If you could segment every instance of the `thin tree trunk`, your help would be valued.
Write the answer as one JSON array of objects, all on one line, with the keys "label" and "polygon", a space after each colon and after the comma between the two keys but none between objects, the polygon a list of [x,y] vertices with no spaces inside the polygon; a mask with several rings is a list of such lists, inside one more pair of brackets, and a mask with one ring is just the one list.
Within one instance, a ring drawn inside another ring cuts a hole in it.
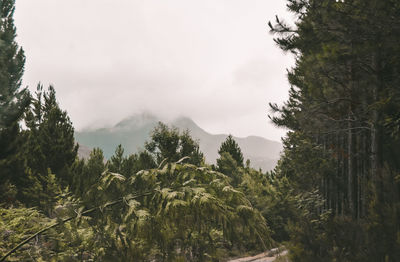
[{"label": "thin tree trunk", "polygon": [[348,190],[347,195],[348,193],[348,203],[349,213],[352,217],[354,214],[354,210],[353,193],[353,189],[354,185],[353,176],[353,136],[352,125],[351,121],[348,121],[348,135],[347,140],[348,151],[347,155],[348,167],[347,165],[348,171],[347,190]]},{"label": "thin tree trunk", "polygon": [[[379,112],[376,106],[372,106],[372,112],[371,117],[372,115],[371,136],[371,169],[372,179],[376,178],[379,167],[379,150],[380,152],[379,143]],[[379,51],[373,56],[373,67],[375,72],[374,77],[373,75],[374,80],[372,84],[372,101],[373,105],[379,102],[379,84],[380,86],[379,74],[380,70],[379,65]]]}]

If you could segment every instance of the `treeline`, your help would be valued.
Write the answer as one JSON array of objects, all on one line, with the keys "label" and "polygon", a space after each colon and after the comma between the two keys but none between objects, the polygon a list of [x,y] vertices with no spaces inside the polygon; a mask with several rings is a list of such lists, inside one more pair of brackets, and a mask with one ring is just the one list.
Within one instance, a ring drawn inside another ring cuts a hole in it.
[{"label": "treeline", "polygon": [[13,22],[14,0],[0,0],[0,257],[31,235],[45,228],[50,228],[10,254],[6,259],[22,261],[217,261],[241,254],[262,251],[284,242],[292,261],[399,261],[400,253],[400,55],[400,4],[394,0],[343,0],[289,0],[288,7],[296,17],[296,25],[290,26],[277,17],[274,24],[270,23],[271,31],[277,35],[276,42],[282,49],[295,54],[296,64],[287,74],[291,87],[288,101],[282,106],[271,104],[274,114],[271,118],[276,125],[289,129],[280,161],[272,173],[251,169],[249,161],[245,161],[238,145],[230,136],[221,145],[216,165],[207,164],[197,142],[188,133],[160,123],[153,131],[141,152],[126,156],[122,145],[117,147],[114,155],[107,161],[99,148],[93,149],[88,159],[79,159],[77,155],[78,146],[74,140],[74,128],[66,112],[59,107],[53,86],[45,89],[39,84],[34,95],[21,87],[25,58],[23,50],[15,42],[16,29]]},{"label": "treeline", "polygon": [[274,24],[270,23],[271,31],[278,36],[275,40],[282,50],[293,53],[296,60],[295,66],[287,73],[291,87],[288,101],[282,106],[271,104],[274,114],[271,118],[274,123],[290,130],[284,141],[284,152],[276,170],[276,177],[288,179],[292,191],[290,195],[297,209],[287,230],[291,236],[289,247],[293,261],[400,261],[400,118],[400,1],[352,0],[337,1],[333,0],[289,0],[287,6],[296,17],[296,24],[292,27],[277,17]]},{"label": "treeline", "polygon": [[[216,165],[207,165],[196,141],[192,139],[188,131],[181,132],[177,129],[160,123],[152,132],[150,139],[144,146],[144,150],[126,157],[120,144],[111,158],[106,161],[101,150],[94,148],[88,159],[79,159],[77,155],[78,146],[74,142],[72,125],[65,111],[61,110],[56,102],[54,89],[50,87],[47,92],[39,85],[35,98],[31,97],[31,102],[20,119],[27,125],[24,129],[16,128],[12,154],[7,154],[1,166],[1,177],[0,226],[2,233],[0,237],[0,256],[4,255],[28,236],[56,223],[61,224],[41,234],[11,255],[11,259],[27,261],[40,259],[46,261],[154,261],[211,261],[253,252],[262,252],[273,245],[272,232],[260,207],[267,207],[263,204],[271,190],[270,175],[250,168],[249,163],[245,166],[240,148],[230,135],[221,145]],[[9,126],[4,126],[2,132],[8,131]],[[19,170],[13,174],[7,170]]]},{"label": "treeline", "polygon": [[198,143],[188,133],[160,123],[152,132],[150,138],[141,152],[126,156],[122,145],[118,146],[113,156],[106,161],[100,148],[95,148],[87,159],[79,159],[77,152],[79,147],[74,140],[74,129],[66,111],[62,110],[57,102],[55,89],[51,86],[46,89],[40,83],[33,94],[21,87],[25,58],[23,50],[15,42],[16,30],[13,19],[15,0],[0,0],[0,257],[1,261],[215,261],[242,254],[260,252],[272,247],[284,230],[284,222],[277,211],[280,201],[272,174],[250,168],[250,161],[244,162],[242,151],[230,135],[221,145],[216,165],[207,165]]},{"label": "treeline", "polygon": [[[0,252],[1,256],[32,234],[57,222],[61,225],[44,232],[11,255],[12,260],[79,261],[151,261],[209,261],[251,252],[260,252],[272,246],[274,242],[271,237],[272,231],[259,207],[265,207],[262,197],[267,198],[271,186],[269,174],[254,170],[244,164],[241,150],[230,135],[221,146],[216,166],[207,165],[196,141],[192,139],[188,131],[181,132],[177,129],[160,123],[152,132],[150,140],[144,145],[144,150],[126,157],[120,144],[111,158],[106,161],[100,148],[94,148],[88,159],[79,159],[77,154],[78,146],[74,142],[72,125],[65,111],[60,110],[53,87],[45,91],[40,84],[35,97],[30,97],[31,102],[16,121],[16,128],[9,124],[2,126],[1,133],[5,134],[10,130],[14,131],[13,136],[1,141],[10,149],[1,162],[0,235]],[[26,124],[22,130],[17,124],[21,121]],[[69,223],[59,223],[66,219]]]},{"label": "treeline", "polygon": [[[74,140],[74,129],[66,112],[59,108],[53,86],[45,90],[39,85],[33,97],[25,90],[20,91],[20,100],[17,95],[10,95],[9,107],[19,113],[1,126],[2,157],[0,167],[0,253],[1,257],[26,238],[44,228],[51,227],[15,251],[6,259],[24,261],[155,261],[213,261],[250,252],[260,252],[272,246],[274,242],[271,237],[272,231],[261,208],[271,189],[270,174],[250,169],[249,162],[245,166],[241,150],[231,135],[221,145],[216,166],[206,164],[198,143],[190,135],[189,131],[182,131],[159,122],[141,152],[127,156],[120,144],[111,158],[106,161],[100,148],[94,148],[88,159],[79,159],[77,154],[78,146]],[[2,116],[7,116],[8,112],[2,110]],[[30,103],[25,103],[22,97],[27,98]],[[61,225],[52,228],[57,222]]]}]

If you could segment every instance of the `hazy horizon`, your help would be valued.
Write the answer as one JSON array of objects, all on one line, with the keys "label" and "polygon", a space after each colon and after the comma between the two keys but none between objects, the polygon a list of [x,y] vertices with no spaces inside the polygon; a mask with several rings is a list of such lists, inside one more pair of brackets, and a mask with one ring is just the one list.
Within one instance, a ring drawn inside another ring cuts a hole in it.
[{"label": "hazy horizon", "polygon": [[[220,132],[214,133],[201,126],[194,120],[191,117],[183,115],[178,115],[174,117],[169,117],[163,118],[151,112],[147,111],[148,112],[143,112],[135,113],[125,118],[114,124],[106,124],[100,127],[92,126],[88,126],[84,127],[79,130],[74,129],[77,132],[87,132],[94,131],[102,129],[107,129],[118,128],[118,125],[133,118],[146,116],[144,117],[154,118],[159,121],[170,126],[177,127],[174,122],[183,118],[187,118],[194,122],[197,126],[205,131],[211,135],[228,135],[230,134],[237,138],[260,137],[261,137],[269,141],[281,143],[281,141],[279,140],[261,136],[251,134],[244,136],[237,135],[227,132]],[[184,129],[179,129],[182,131]]]},{"label": "hazy horizon", "polygon": [[67,111],[77,131],[89,127],[95,128],[113,125],[132,115],[147,112],[169,119],[184,116],[189,117],[209,133],[230,133],[239,137],[255,135],[278,141],[286,131],[275,127],[268,120],[269,102],[281,103],[287,99],[288,84],[286,78],[286,69],[293,64],[293,58],[283,53],[274,43],[267,24],[276,15],[290,19],[284,1],[272,3],[260,0],[248,1],[238,0],[202,1],[172,0],[167,2],[159,0],[149,1],[72,0],[68,1],[38,0],[18,0],[16,4],[15,21],[19,45],[23,47],[27,58],[23,83],[34,91],[38,82],[54,85],[62,108]]}]

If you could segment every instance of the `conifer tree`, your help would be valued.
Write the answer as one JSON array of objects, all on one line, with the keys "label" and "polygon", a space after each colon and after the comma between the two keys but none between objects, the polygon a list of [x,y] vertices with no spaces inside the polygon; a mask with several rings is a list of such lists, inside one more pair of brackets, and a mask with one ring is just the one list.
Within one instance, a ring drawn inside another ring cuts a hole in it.
[{"label": "conifer tree", "polygon": [[187,130],[182,133],[180,133],[178,129],[174,127],[170,127],[160,122],[159,123],[152,132],[150,141],[146,142],[145,149],[153,156],[155,161],[159,165],[165,158],[169,161],[177,161],[184,157],[189,157],[188,162],[195,165],[199,165],[203,163],[204,156],[199,147],[199,143],[192,138]]},{"label": "conifer tree", "polygon": [[121,144],[119,145],[118,145],[115,151],[115,153],[110,159],[107,164],[109,171],[117,173],[124,174],[124,169],[123,167],[127,159],[124,156],[124,150]]},{"label": "conifer tree", "polygon": [[15,6],[15,0],[0,0],[0,184],[7,180],[14,184],[18,183],[18,179],[17,174],[22,173],[22,162],[19,155],[21,148],[21,142],[19,139],[20,128],[18,123],[25,109],[29,104],[29,97],[26,89],[20,90],[25,61],[24,51],[18,45],[15,40],[16,34],[13,17]]},{"label": "conifer tree", "polygon": [[99,180],[102,174],[106,169],[103,152],[100,148],[94,148],[91,152],[88,161],[80,160],[75,162],[76,169],[74,173],[72,187],[73,192],[78,196],[82,198],[84,202],[90,205],[93,205],[93,203],[96,203],[96,197],[90,192],[88,190],[91,186]]},{"label": "conifer tree", "polygon": [[114,173],[118,173],[128,178],[136,174],[138,171],[148,169],[155,168],[156,164],[152,156],[146,151],[142,151],[138,153],[132,154],[126,157],[124,155],[124,149],[122,145],[118,145],[113,156],[107,162],[107,170]]},{"label": "conifer tree", "polygon": [[[66,111],[61,110],[56,99],[55,90],[51,85],[47,92],[43,90],[43,86],[39,84],[36,93],[36,99],[34,99],[33,106],[27,113],[25,118],[28,129],[27,133],[28,139],[28,143],[30,146],[27,158],[30,158],[29,153],[36,149],[38,153],[30,160],[36,162],[31,164],[31,168],[42,173],[49,168],[65,186],[73,179],[69,175],[69,170],[77,156],[78,145],[74,142],[74,129]],[[42,155],[42,159],[35,159],[38,155]]]},{"label": "conifer tree", "polygon": [[222,153],[224,152],[229,153],[232,157],[237,163],[238,166],[243,167],[244,167],[244,162],[243,155],[239,146],[235,140],[233,139],[232,135],[229,135],[226,139],[221,145],[218,151],[218,152],[222,157]]},{"label": "conifer tree", "polygon": [[0,130],[8,128],[19,119],[29,102],[29,97],[27,97],[27,89],[20,90],[24,70],[25,58],[23,49],[19,47],[15,41],[16,33],[16,29],[14,25],[13,15],[15,10],[15,0],[1,0],[0,3],[0,95]]},{"label": "conifer tree", "polygon": [[142,170],[149,169],[157,167],[157,165],[152,155],[147,151],[142,151],[138,153],[137,158],[137,169],[135,170]]},{"label": "conifer tree", "polygon": [[[78,145],[75,144],[74,137],[74,130],[66,112],[60,109],[57,102],[54,88],[50,86],[47,92],[43,90],[43,86],[39,84],[37,88],[36,97],[33,101],[32,106],[26,113],[24,118],[27,128],[23,134],[25,142],[24,147],[25,170],[24,187],[35,187],[42,188],[41,194],[49,195],[55,195],[59,192],[50,192],[48,185],[56,182],[60,186],[65,187],[72,184],[73,180],[71,168],[77,156]],[[31,202],[36,196],[34,191],[21,188],[20,195],[20,199],[28,205],[38,205],[43,209],[48,209],[47,205],[43,207],[41,202]],[[52,188],[58,189],[54,185]],[[57,199],[52,197],[48,199]],[[42,199],[47,197],[41,197]]]},{"label": "conifer tree", "polygon": [[[400,7],[397,1],[390,0],[386,1],[367,0],[361,1],[302,0],[294,1],[288,0],[288,7],[298,18],[293,28],[277,17],[275,25],[270,24],[271,31],[280,35],[275,40],[282,49],[295,54],[296,62],[295,67],[287,75],[292,88],[289,93],[289,100],[281,107],[272,104],[272,109],[278,114],[271,118],[276,125],[290,128],[283,156],[278,167],[279,176],[289,178],[299,194],[298,201],[302,201],[314,192],[318,192],[319,197],[312,197],[315,201],[324,200],[319,208],[313,208],[307,211],[319,217],[321,225],[327,229],[331,227],[345,228],[354,225],[360,226],[361,221],[369,221],[365,229],[372,229],[371,225],[380,225],[383,217],[375,216],[376,209],[371,210],[371,206],[378,209],[385,205],[392,215],[398,212],[399,195],[390,199],[385,196],[385,186],[393,182],[393,174],[400,172],[398,162],[400,156],[399,141],[396,137],[399,111],[399,49],[398,43],[400,32],[399,13]],[[311,249],[317,262],[322,257],[328,259],[326,255],[316,253],[322,250],[331,250],[331,260],[350,261],[359,261],[361,256],[363,261],[395,261],[396,248],[392,241],[399,232],[399,220],[381,232],[368,231],[368,238],[354,231],[343,231],[343,241],[331,241],[335,236],[327,234],[323,242],[318,239],[318,231],[306,230],[305,225],[312,226],[306,219],[299,222],[301,226],[295,229],[294,235],[303,236],[305,240],[314,238],[316,246],[312,247],[300,242],[294,244],[298,246],[304,245],[298,254]],[[341,244],[354,237],[351,232],[357,236],[358,242],[350,242],[354,250],[360,250],[366,239],[372,239],[378,234],[382,240],[375,242],[365,256],[359,253],[347,255],[339,254],[350,247]],[[334,220],[328,220],[322,217],[327,212],[332,212]],[[372,183],[375,187],[373,196],[369,187]],[[312,261],[303,256],[304,261]],[[383,177],[382,172],[390,174]],[[293,261],[302,261],[299,257]]]}]

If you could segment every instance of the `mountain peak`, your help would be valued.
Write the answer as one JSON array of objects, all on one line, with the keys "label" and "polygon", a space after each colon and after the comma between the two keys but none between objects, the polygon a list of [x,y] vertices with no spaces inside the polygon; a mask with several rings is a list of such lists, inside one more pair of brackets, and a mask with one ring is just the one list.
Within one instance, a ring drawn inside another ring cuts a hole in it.
[{"label": "mountain peak", "polygon": [[[218,157],[218,150],[221,144],[226,138],[227,134],[210,134],[197,125],[191,118],[185,116],[181,116],[171,121],[164,121],[150,113],[142,113],[133,115],[123,120],[112,128],[106,128],[88,131],[76,132],[75,136],[77,141],[81,144],[92,148],[99,147],[103,149],[105,157],[108,158],[112,156],[116,148],[120,143],[124,148],[126,153],[130,154],[138,152],[150,138],[150,133],[160,120],[166,124],[175,126],[181,130],[188,130],[193,138],[199,141],[200,149],[205,155],[207,162],[214,163]],[[255,136],[251,136],[244,138],[233,137],[238,143],[242,150],[244,157],[250,159],[253,167],[265,170],[269,170],[273,169],[279,157],[282,146],[280,143]]]},{"label": "mountain peak", "polygon": [[132,128],[136,129],[155,122],[159,121],[157,117],[151,113],[147,112],[142,112],[144,113],[131,115],[131,116],[124,119],[115,125],[115,128],[121,128],[125,129],[128,128]]},{"label": "mountain peak", "polygon": [[191,129],[189,130],[196,129],[202,129],[190,118],[185,116],[181,116],[181,117],[176,118],[169,124],[171,124],[181,129]]}]

